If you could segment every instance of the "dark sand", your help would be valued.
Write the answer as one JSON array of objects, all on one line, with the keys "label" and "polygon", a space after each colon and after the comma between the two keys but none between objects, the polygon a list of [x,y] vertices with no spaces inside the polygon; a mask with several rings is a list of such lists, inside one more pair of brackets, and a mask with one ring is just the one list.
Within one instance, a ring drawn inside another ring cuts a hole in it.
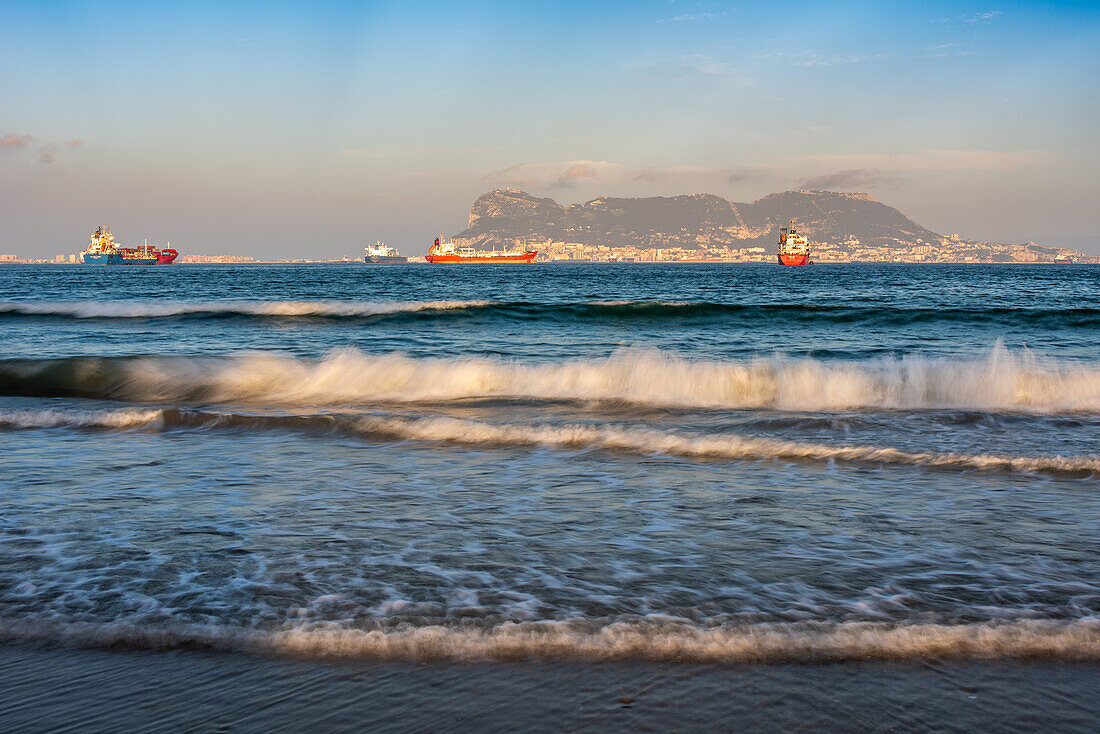
[{"label": "dark sand", "polygon": [[526,663],[462,664],[293,660],[197,651],[158,652],[59,648],[8,642],[0,646],[0,729],[6,732],[43,731],[548,731],[1025,731],[1096,732],[1100,727],[1100,665],[1044,662],[936,662],[755,665]]}]

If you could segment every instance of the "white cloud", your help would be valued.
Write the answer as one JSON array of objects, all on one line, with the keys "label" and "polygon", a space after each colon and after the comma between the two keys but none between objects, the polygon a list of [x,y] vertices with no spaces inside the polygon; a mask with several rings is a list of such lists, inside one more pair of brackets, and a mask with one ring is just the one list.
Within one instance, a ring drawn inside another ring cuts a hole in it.
[{"label": "white cloud", "polygon": [[1003,14],[1000,10],[981,12],[975,14],[967,19],[966,22],[971,24],[982,23],[987,23],[991,22],[1001,15]]},{"label": "white cloud", "polygon": [[[728,15],[728,11],[716,12],[707,12],[691,14],[684,14],[667,19],[668,22],[688,22],[702,20],[708,20],[723,17]],[[659,22],[667,22],[661,19]]]},{"label": "white cloud", "polygon": [[835,55],[824,57],[812,52],[808,58],[799,59],[792,62],[794,66],[805,67],[824,67],[838,65],[860,63],[873,60],[882,60],[896,57],[895,53],[884,53]]}]

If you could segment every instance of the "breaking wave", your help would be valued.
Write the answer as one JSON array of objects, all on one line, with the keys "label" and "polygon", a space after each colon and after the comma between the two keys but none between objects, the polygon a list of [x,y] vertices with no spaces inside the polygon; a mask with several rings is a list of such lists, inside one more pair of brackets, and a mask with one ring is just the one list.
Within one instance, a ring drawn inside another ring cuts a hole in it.
[{"label": "breaking wave", "polygon": [[1088,476],[1100,473],[1100,456],[1018,456],[937,452],[910,452],[891,447],[832,445],[735,434],[691,435],[653,429],[583,424],[501,424],[441,417],[358,416],[322,415],[271,416],[172,409],[133,411],[8,411],[0,412],[0,426],[15,428],[128,428],[274,430],[289,430],[310,433],[344,433],[375,440],[435,442],[472,447],[539,447],[602,450],[635,454],[672,456],[691,459],[816,461],[888,465],[900,465],[969,470],[1081,475]]},{"label": "breaking wave", "polygon": [[91,428],[120,429],[157,426],[162,425],[165,411],[153,409],[136,409],[134,410],[98,410],[83,411],[61,410],[10,410],[0,411],[0,427],[28,429],[43,428]]},{"label": "breaking wave", "polygon": [[335,625],[302,625],[271,631],[225,626],[147,626],[123,623],[60,623],[25,621],[0,621],[0,639],[27,640],[91,647],[154,649],[199,648],[296,657],[402,660],[502,661],[536,659],[595,661],[645,661],[723,663],[762,662],[769,663],[950,658],[1100,661],[1100,622],[1088,619],[1069,622],[1031,621],[950,625],[853,623],[821,624],[768,623],[739,627],[704,627],[668,618],[602,623],[595,619],[454,626],[438,625],[381,630],[348,629]]},{"label": "breaking wave", "polygon": [[0,393],[10,395],[91,397],[143,402],[237,403],[260,402],[267,405],[367,405],[375,403],[442,402],[496,398],[542,401],[611,401],[662,408],[767,409],[800,411],[956,409],[1044,414],[1100,413],[1100,365],[1058,361],[997,347],[982,358],[934,358],[918,355],[860,361],[831,361],[777,356],[740,361],[692,361],[654,350],[621,350],[607,359],[535,364],[489,358],[417,359],[399,354],[371,355],[355,350],[340,350],[316,361],[264,354],[223,357],[98,357],[0,361]]},{"label": "breaking wave", "polygon": [[79,319],[139,319],[185,317],[215,317],[222,316],[350,318],[374,317],[395,314],[472,309],[488,306],[493,302],[482,300],[457,300],[390,302],[374,302],[322,300],[318,301],[52,301],[0,302],[0,315],[69,317]]},{"label": "breaking wave", "polygon": [[1100,309],[1095,308],[949,307],[889,307],[830,304],[767,303],[762,304],[695,301],[639,300],[540,303],[521,301],[503,302],[483,300],[423,301],[352,301],[330,300],[271,301],[191,301],[0,301],[0,316],[99,319],[310,318],[337,321],[388,318],[461,318],[473,316],[546,322],[685,320],[749,325],[782,322],[792,324],[826,323],[901,326],[928,323],[955,323],[1056,328],[1100,328]]}]

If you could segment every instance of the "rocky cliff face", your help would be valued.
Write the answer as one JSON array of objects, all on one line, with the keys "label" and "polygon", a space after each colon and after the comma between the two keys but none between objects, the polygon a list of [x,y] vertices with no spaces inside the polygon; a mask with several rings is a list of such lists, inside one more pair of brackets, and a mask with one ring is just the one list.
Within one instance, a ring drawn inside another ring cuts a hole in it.
[{"label": "rocky cliff face", "polygon": [[739,205],[747,221],[755,228],[767,230],[767,238],[771,239],[788,220],[795,219],[798,228],[816,242],[840,244],[853,237],[865,244],[886,246],[903,243],[914,244],[918,242],[938,243],[943,237],[919,225],[894,208],[876,201],[866,194],[853,194],[823,191],[790,191],[770,195],[749,204]]},{"label": "rocky cliff face", "polygon": [[524,238],[582,243],[592,245],[631,245],[639,247],[705,247],[711,244],[738,246],[773,245],[778,238],[778,229],[791,219],[814,242],[841,245],[853,238],[872,245],[938,243],[943,237],[920,226],[895,209],[873,200],[868,195],[818,191],[790,191],[770,195],[750,203],[734,203],[710,194],[639,198],[600,198],[566,208],[547,198],[538,198],[517,189],[492,191],[479,197],[471,209],[468,228],[454,237],[467,242],[503,244]]},{"label": "rocky cliff face", "polygon": [[518,236],[553,228],[564,220],[564,208],[549,198],[537,198],[525,192],[514,189],[492,191],[479,197],[472,206],[469,218],[468,227],[463,236],[476,236],[484,233],[516,230]]}]

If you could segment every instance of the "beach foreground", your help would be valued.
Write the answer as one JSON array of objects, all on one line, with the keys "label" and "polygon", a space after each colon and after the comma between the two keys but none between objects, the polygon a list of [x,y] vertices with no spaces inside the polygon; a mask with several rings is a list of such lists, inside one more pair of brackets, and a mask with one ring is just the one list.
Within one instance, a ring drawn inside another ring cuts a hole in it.
[{"label": "beach foreground", "polygon": [[0,674],[0,731],[13,730],[566,730],[1095,730],[1100,646],[1100,572],[1095,531],[1100,525],[1100,310],[1096,268],[986,267],[542,267],[520,268],[329,267],[155,268],[147,273],[38,268],[0,273]]},{"label": "beach foreground", "polygon": [[5,731],[295,731],[506,731],[719,731],[724,730],[805,731],[1090,731],[1100,714],[1100,702],[1094,694],[1100,684],[1100,665],[1079,663],[943,661],[762,665],[504,663],[476,664],[294,660],[198,651],[99,650],[7,643],[0,648],[0,723]]}]

